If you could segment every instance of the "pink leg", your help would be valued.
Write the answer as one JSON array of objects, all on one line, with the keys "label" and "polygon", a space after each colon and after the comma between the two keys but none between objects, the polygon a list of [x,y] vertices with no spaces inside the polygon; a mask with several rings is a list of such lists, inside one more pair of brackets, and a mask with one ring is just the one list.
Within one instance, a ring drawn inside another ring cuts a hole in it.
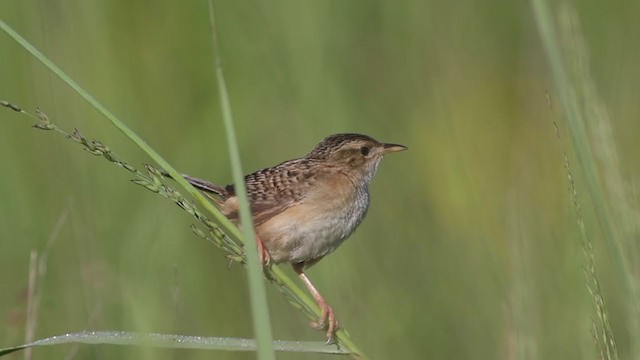
[{"label": "pink leg", "polygon": [[331,343],[335,342],[335,334],[338,328],[338,322],[336,319],[333,309],[328,305],[326,301],[314,286],[303,271],[303,264],[293,264],[293,268],[303,282],[314,297],[322,312],[318,322],[312,322],[311,325],[316,328],[321,329],[327,327],[327,332],[326,334],[328,339],[327,343]]},{"label": "pink leg", "polygon": [[256,235],[256,239],[257,243],[258,253],[260,257],[260,261],[263,268],[268,266],[271,262],[271,257],[262,240]]}]

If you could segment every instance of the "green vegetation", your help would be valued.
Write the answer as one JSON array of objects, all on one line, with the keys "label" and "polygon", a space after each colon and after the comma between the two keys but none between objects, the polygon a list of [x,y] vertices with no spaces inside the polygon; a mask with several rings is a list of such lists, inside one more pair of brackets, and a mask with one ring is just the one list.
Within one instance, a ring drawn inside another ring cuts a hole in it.
[{"label": "green vegetation", "polygon": [[[636,14],[640,5],[614,1],[606,6],[590,0],[572,6],[540,2],[470,2],[463,4],[430,1],[218,2],[216,10],[230,103],[245,172],[303,154],[330,133],[356,131],[409,146],[410,151],[384,161],[372,186],[372,208],[360,229],[336,252],[308,271],[357,345],[372,358],[533,359],[640,358],[637,287],[639,211],[636,198],[638,111],[636,96],[639,79]],[[22,115],[0,108],[0,151],[4,174],[0,178],[0,285],[0,348],[20,344],[31,340],[88,329],[245,338],[255,337],[245,269],[234,264],[229,271],[224,252],[190,233],[191,216],[128,181],[131,175],[84,153],[63,138],[28,129]],[[105,2],[29,0],[4,3],[1,17],[179,170],[224,184],[233,181],[217,88],[207,2]],[[105,120],[92,107],[6,35],[0,33],[0,97],[30,110],[40,106],[58,126],[98,139],[136,168],[152,160]],[[66,345],[32,349],[32,358],[212,358],[211,351],[104,345]],[[306,327],[307,317],[292,308],[274,286],[266,286],[274,339],[323,341],[323,333]],[[332,358],[336,355],[277,353],[278,359]],[[215,359],[252,359],[255,353],[215,352]],[[573,185],[566,179],[565,152]]]}]

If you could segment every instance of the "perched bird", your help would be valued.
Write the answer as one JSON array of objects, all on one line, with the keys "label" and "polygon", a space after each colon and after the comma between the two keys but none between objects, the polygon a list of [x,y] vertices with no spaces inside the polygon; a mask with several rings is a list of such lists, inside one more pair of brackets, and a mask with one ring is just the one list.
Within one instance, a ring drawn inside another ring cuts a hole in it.
[{"label": "perched bird", "polygon": [[[290,263],[315,299],[322,312],[320,320],[314,326],[327,329],[327,337],[332,341],[338,326],[334,312],[304,273],[304,269],[314,264],[333,251],[352,233],[365,217],[370,201],[368,187],[384,155],[388,153],[406,150],[402,145],[382,143],[366,135],[350,133],[331,135],[323,140],[310,152],[302,158],[286,161],[278,165],[257,171],[246,176],[245,181],[260,254],[263,266],[269,263]],[[239,222],[239,206],[233,185],[221,186],[187,175],[182,176],[195,187],[207,193],[219,206],[223,214],[235,223]]]}]

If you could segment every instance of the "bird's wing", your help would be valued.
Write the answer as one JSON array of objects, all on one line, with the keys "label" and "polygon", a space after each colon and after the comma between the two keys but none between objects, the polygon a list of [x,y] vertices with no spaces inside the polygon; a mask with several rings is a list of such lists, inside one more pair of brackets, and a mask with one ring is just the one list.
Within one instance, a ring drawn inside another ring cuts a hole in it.
[{"label": "bird's wing", "polygon": [[[317,160],[306,159],[302,158],[288,161],[274,167],[263,169],[246,176],[245,181],[253,219],[255,225],[260,225],[283,211],[302,202],[309,191],[314,188],[318,175],[314,170]],[[225,211],[228,218],[233,221],[238,221],[238,207],[236,201]],[[231,184],[224,189],[229,193],[235,195],[235,189]]]}]

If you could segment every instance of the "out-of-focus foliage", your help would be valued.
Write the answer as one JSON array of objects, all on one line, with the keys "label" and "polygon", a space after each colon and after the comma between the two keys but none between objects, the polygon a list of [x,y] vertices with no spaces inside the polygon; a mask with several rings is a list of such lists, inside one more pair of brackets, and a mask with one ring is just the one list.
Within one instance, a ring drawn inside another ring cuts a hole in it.
[{"label": "out-of-focus foliage", "polygon": [[[323,137],[336,132],[362,132],[384,141],[406,144],[411,150],[386,157],[372,185],[372,206],[362,226],[339,250],[308,271],[363,351],[377,359],[593,359],[596,351],[592,335],[593,301],[585,286],[582,249],[563,164],[563,150],[574,159],[528,2],[508,1],[251,1],[217,1],[225,68],[245,169],[253,170],[304,154]],[[86,154],[65,139],[31,129],[25,117],[0,108],[0,285],[0,347],[23,343],[30,251],[47,252],[46,274],[40,280],[36,338],[89,329],[147,331],[195,335],[252,337],[252,329],[244,270],[235,266],[229,271],[220,251],[190,233],[192,219],[167,201],[129,183],[126,172]],[[221,183],[231,183],[224,133],[216,96],[206,2],[9,0],[3,3],[0,16],[79,82],[180,170]],[[608,168],[598,164],[615,219],[638,220],[634,185],[640,173],[638,154],[640,76],[637,15],[640,3],[580,1],[557,15],[579,18],[581,31],[562,42],[567,49],[574,43],[587,48],[583,61],[568,66],[584,67],[597,92],[592,96],[609,116],[613,140],[598,161],[620,164],[621,180],[607,182]],[[78,127],[85,136],[99,139],[130,163],[139,164],[149,160],[80,99],[5,35],[0,33],[0,97],[31,109],[39,106],[62,128]],[[621,357],[629,357],[634,340],[628,330],[625,292],[588,206],[583,215],[595,247],[596,262]],[[77,351],[76,358],[212,358],[210,352],[87,345],[33,350],[34,358],[58,358]],[[318,341],[324,335],[307,327],[306,318],[290,307],[276,290],[268,288],[275,338]],[[251,359],[253,354],[215,353],[217,359]],[[329,358],[321,355],[278,354],[280,359]],[[588,204],[578,168],[574,168],[578,194]],[[624,241],[637,241],[637,229],[620,229]],[[589,127],[593,141],[601,141],[605,128]],[[557,139],[552,122],[557,121],[564,140]]]}]

